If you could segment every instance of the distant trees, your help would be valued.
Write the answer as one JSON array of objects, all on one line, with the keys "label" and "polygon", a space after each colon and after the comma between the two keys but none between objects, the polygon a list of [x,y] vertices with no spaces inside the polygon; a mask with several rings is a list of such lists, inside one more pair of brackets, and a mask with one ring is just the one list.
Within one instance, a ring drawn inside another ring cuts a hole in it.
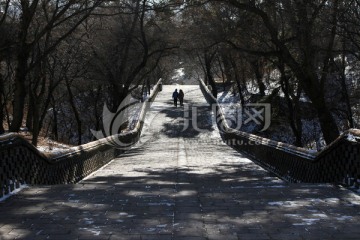
[{"label": "distant trees", "polygon": [[[246,3],[234,0],[228,2],[237,9],[245,14],[251,14],[251,18],[261,24],[263,37],[260,42],[250,45],[245,46],[241,43],[235,42],[236,45],[240,45],[240,49],[257,55],[271,57],[276,57],[284,63],[285,67],[291,69],[292,74],[299,80],[304,91],[312,102],[314,107],[317,111],[325,141],[328,143],[332,142],[339,134],[337,125],[326,102],[325,89],[325,83],[328,77],[332,52],[335,46],[334,41],[336,34],[336,21],[338,12],[338,1],[334,1],[334,4],[326,5],[326,1],[264,1],[260,3],[252,2]],[[259,71],[259,66],[257,61],[252,62],[258,81],[262,77]],[[264,94],[263,85],[259,84],[260,93]],[[330,16],[329,21],[322,19],[325,15]]]},{"label": "distant trees", "polygon": [[[70,140],[79,144],[89,140],[85,137],[90,123],[100,129],[102,101],[106,101],[111,110],[115,112],[123,99],[141,84],[143,92],[155,80],[168,74],[175,60],[168,60],[175,56],[189,56],[193,69],[199,70],[216,97],[219,83],[230,84],[239,93],[241,105],[247,102],[251,86],[255,86],[257,97],[273,96],[280,90],[287,107],[287,118],[295,138],[294,145],[303,146],[302,106],[305,100],[310,103],[315,112],[324,140],[328,143],[332,142],[345,128],[358,126],[353,116],[358,114],[357,101],[360,90],[355,78],[349,79],[349,71],[360,70],[360,1],[328,0],[266,0],[156,1],[149,0],[101,1],[97,0],[53,1],[37,0],[31,1],[21,0],[15,1],[5,0],[0,3],[0,118],[0,134],[6,130],[18,131],[24,122],[33,135],[33,143],[37,144],[37,137],[47,123],[46,132],[51,131],[54,138],[62,138],[61,130],[65,125],[74,137]],[[91,116],[84,118],[81,105],[91,107]],[[93,101],[83,101],[92,95]]]},{"label": "distant trees", "polygon": [[[46,76],[44,72],[46,57],[57,48],[59,44],[75,31],[85,19],[87,19],[95,8],[100,5],[102,1],[90,1],[86,0],[70,1],[39,1],[41,0],[27,1],[19,1],[19,5],[15,6],[15,11],[19,12],[17,35],[16,43],[17,47],[16,62],[17,60],[16,74],[14,80],[13,119],[10,128],[11,131],[19,131],[22,124],[28,83],[34,87],[33,91],[39,91],[41,95],[44,91],[38,88],[43,84],[31,84],[31,80],[40,81],[45,81]],[[30,80],[29,76],[30,73],[34,75]],[[42,96],[34,96],[37,98]]]},{"label": "distant trees", "polygon": [[[339,119],[344,117],[338,114],[340,106],[338,101],[334,102],[334,95],[337,89],[342,89],[340,102],[345,106],[346,112],[345,117],[348,121],[350,126],[354,126],[352,119],[352,109],[348,91],[348,82],[345,77],[346,60],[348,56],[353,55],[358,58],[359,48],[359,1],[323,0],[310,1],[304,0],[283,0],[247,1],[239,0],[215,1],[203,1],[201,7],[196,8],[194,19],[202,19],[203,21],[194,22],[192,18],[189,22],[199,23],[199,31],[192,36],[194,41],[216,50],[215,54],[219,55],[225,70],[228,69],[225,76],[235,83],[240,94],[242,87],[239,80],[239,68],[246,68],[247,79],[255,79],[260,95],[264,96],[269,89],[269,85],[264,82],[265,78],[273,71],[279,72],[278,84],[283,92],[289,109],[289,122],[296,138],[295,145],[302,146],[301,136],[302,132],[299,100],[303,94],[308,98],[317,114],[324,140],[329,144],[338,137],[340,132]],[[210,85],[213,85],[209,72],[210,67],[214,70],[215,63],[210,61],[213,55],[205,53],[202,59],[207,73],[206,75]],[[203,37],[198,41],[199,34]],[[252,73],[248,72],[249,66]],[[337,78],[342,74],[343,78]],[[235,55],[234,51],[240,53]]]},{"label": "distant trees", "polygon": [[150,85],[146,83],[150,74],[154,72],[160,66],[162,58],[177,47],[176,42],[171,41],[170,37],[174,27],[171,18],[171,14],[167,16],[160,11],[152,10],[157,7],[153,5],[148,5],[148,1],[144,0],[139,0],[135,1],[130,1],[124,5],[114,4],[111,8],[107,8],[104,14],[115,14],[113,18],[103,17],[94,25],[97,30],[90,46],[92,51],[92,58],[90,62],[95,70],[94,75],[95,78],[105,80],[109,90],[108,105],[111,111],[116,111],[118,106],[125,97],[140,84]]},{"label": "distant trees", "polygon": [[[339,18],[339,40],[340,56],[336,62],[338,71],[340,72],[339,77],[341,84],[342,95],[346,105],[345,109],[346,117],[349,123],[349,127],[354,128],[355,126],[354,115],[355,111],[358,115],[357,119],[360,119],[359,116],[360,113],[358,105],[354,104],[359,102],[358,100],[360,96],[358,86],[359,86],[357,78],[351,80],[349,85],[346,77],[346,73],[349,68],[358,71],[358,66],[360,59],[360,1],[356,0],[357,1],[341,1],[341,7],[342,13]],[[349,56],[353,57],[355,61],[350,61]]]},{"label": "distant trees", "polygon": [[12,73],[12,65],[10,64],[13,57],[12,49],[14,49],[15,41],[15,33],[14,29],[16,25],[9,16],[14,14],[9,10],[10,6],[10,0],[1,1],[0,6],[0,59],[0,117],[1,121],[0,128],[0,134],[5,131],[4,122],[5,118],[9,119],[8,114],[6,117],[6,106],[8,102],[9,92],[9,79]]},{"label": "distant trees", "polygon": [[[36,146],[38,137],[41,131],[50,132],[54,139],[62,138],[62,130],[74,136],[67,140],[79,144],[90,139],[84,135],[91,127],[100,128],[102,103],[106,100],[111,110],[115,111],[122,100],[140,84],[150,86],[151,82],[162,76],[154,76],[163,70],[162,60],[176,49],[176,41],[170,38],[170,31],[174,30],[172,23],[171,5],[144,0],[128,1],[70,0],[66,1],[25,0],[13,1],[6,0],[0,2],[0,74],[0,132],[2,133],[7,129],[16,132],[25,124],[33,136],[32,142]],[[86,105],[91,108],[92,117],[85,118],[82,107]],[[89,104],[84,102],[90,95],[95,96]],[[69,110],[73,113],[70,118]],[[91,119],[93,123],[87,123]]]}]

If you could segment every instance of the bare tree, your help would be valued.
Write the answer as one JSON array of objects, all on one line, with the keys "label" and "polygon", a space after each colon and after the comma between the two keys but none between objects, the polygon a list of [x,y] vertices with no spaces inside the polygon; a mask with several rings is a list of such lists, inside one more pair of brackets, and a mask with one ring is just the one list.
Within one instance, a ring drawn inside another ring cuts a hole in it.
[{"label": "bare tree", "polygon": [[[325,4],[329,1],[302,1],[298,0],[294,1],[283,1],[275,6],[278,14],[272,14],[273,6],[272,1],[254,2],[256,1],[247,2],[236,0],[230,0],[229,3],[240,11],[246,12],[252,14],[254,18],[260,19],[267,32],[264,32],[269,39],[268,44],[276,56],[280,57],[284,62],[293,72],[296,77],[301,83],[306,94],[310,99],[317,113],[325,141],[329,144],[339,136],[339,132],[338,127],[326,101],[324,86],[329,73],[331,55],[334,49],[334,43],[337,32],[337,22],[339,1],[335,0],[330,4]],[[289,22],[286,33],[282,32],[280,22],[278,19],[279,13],[283,14],[288,14]],[[330,14],[330,21],[326,22],[322,21],[321,14]],[[251,48],[249,52],[253,52],[261,55],[261,51]],[[321,41],[323,44],[319,46],[317,41]],[[263,52],[263,55],[268,55],[270,52]],[[321,28],[325,24],[327,28]],[[321,72],[318,71],[320,66]]]},{"label": "bare tree", "polygon": [[3,66],[3,62],[5,58],[11,58],[11,54],[10,50],[15,43],[14,38],[14,30],[13,32],[14,25],[9,15],[8,14],[11,0],[0,1],[0,35],[2,36],[0,39],[0,118],[1,122],[0,127],[0,134],[5,132],[5,129],[3,125],[5,117],[6,105],[7,105],[6,101],[5,92],[5,84],[6,78],[4,75],[6,71],[5,67]]},{"label": "bare tree", "polygon": [[[71,1],[55,1],[36,0],[32,1],[24,0],[20,0],[18,10],[20,14],[17,42],[17,65],[15,81],[13,108],[13,119],[10,130],[13,131],[18,131],[22,123],[24,112],[25,100],[27,93],[27,87],[29,79],[29,72],[35,68],[45,59],[47,55],[54,51],[59,44],[76,30],[83,21],[88,18],[94,9],[101,4],[102,1],[89,1],[85,0]],[[44,41],[44,37],[46,40],[51,38],[50,44],[45,45],[41,52],[33,62],[29,65],[29,58],[40,42]],[[43,19],[39,24],[38,17]],[[57,34],[53,34],[56,30]]]},{"label": "bare tree", "polygon": [[[93,61],[91,61],[96,72],[93,76],[99,79],[103,79],[109,90],[109,95],[108,102],[109,110],[115,112],[123,99],[152,73],[166,54],[177,48],[176,42],[172,41],[165,35],[169,33],[169,27],[165,25],[165,21],[157,18],[160,13],[153,10],[153,5],[149,5],[147,0],[137,0],[126,6],[128,12],[118,14],[113,18],[103,18],[99,23],[99,31],[103,37],[98,37],[93,43],[92,47],[93,51]],[[119,12],[114,6],[114,9],[107,9],[107,11],[112,11]],[[166,25],[171,25],[170,18]],[[117,7],[124,9],[123,5]],[[106,26],[102,25],[106,21]]]}]

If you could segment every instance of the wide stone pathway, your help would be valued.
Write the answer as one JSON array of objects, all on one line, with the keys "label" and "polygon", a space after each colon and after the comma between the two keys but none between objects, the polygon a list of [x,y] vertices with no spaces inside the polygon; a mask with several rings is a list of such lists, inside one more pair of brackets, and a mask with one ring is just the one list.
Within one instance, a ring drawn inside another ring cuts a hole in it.
[{"label": "wide stone pathway", "polygon": [[[0,239],[154,239],[182,239],[187,240],[222,239],[360,239],[360,200],[359,196],[347,190],[332,185],[288,184],[263,169],[241,154],[221,142],[217,129],[213,126],[212,117],[198,86],[182,86],[186,99],[184,108],[175,108],[171,102],[171,94],[176,86],[165,86],[148,113],[142,139],[136,147],[117,158],[78,184],[50,186],[30,186],[0,204]],[[196,105],[197,113],[187,111]],[[192,115],[197,116],[197,120],[193,122]]]}]

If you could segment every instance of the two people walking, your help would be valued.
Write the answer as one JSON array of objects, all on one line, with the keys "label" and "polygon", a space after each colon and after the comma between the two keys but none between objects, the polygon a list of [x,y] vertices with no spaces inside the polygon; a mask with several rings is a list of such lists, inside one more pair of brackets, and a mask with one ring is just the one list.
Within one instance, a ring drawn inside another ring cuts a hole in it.
[{"label": "two people walking", "polygon": [[174,101],[174,106],[177,107],[177,103],[179,99],[180,102],[180,106],[183,106],[184,92],[180,89],[178,93],[177,89],[175,89],[175,91],[173,93],[172,97]]}]

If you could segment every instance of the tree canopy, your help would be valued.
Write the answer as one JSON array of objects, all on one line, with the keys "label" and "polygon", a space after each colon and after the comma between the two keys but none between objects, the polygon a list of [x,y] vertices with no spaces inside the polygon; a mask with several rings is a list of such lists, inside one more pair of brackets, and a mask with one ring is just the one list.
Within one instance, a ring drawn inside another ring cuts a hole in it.
[{"label": "tree canopy", "polygon": [[[118,1],[78,0],[54,1],[50,0],[1,0],[0,6],[0,117],[2,121],[0,132],[17,131],[25,125],[33,134],[33,143],[37,144],[38,135],[43,131],[50,134],[52,138],[66,140],[59,136],[59,128],[65,128],[67,134],[77,138],[77,145],[90,140],[86,135],[89,128],[100,128],[102,103],[106,102],[113,112],[128,94],[148,88],[159,78],[168,79],[174,69],[179,67],[180,61],[185,67],[186,76],[204,79],[211,87],[214,97],[224,87],[231,86],[234,92],[239,95],[241,105],[251,100],[250,85],[255,87],[259,97],[278,96],[284,99],[287,117],[294,139],[294,145],[304,146],[303,123],[309,103],[321,131],[322,138],[328,144],[335,140],[343,130],[359,126],[359,86],[357,78],[360,56],[360,1],[322,0],[166,0],[122,0]],[[84,109],[91,109],[88,116],[83,115]]]}]

